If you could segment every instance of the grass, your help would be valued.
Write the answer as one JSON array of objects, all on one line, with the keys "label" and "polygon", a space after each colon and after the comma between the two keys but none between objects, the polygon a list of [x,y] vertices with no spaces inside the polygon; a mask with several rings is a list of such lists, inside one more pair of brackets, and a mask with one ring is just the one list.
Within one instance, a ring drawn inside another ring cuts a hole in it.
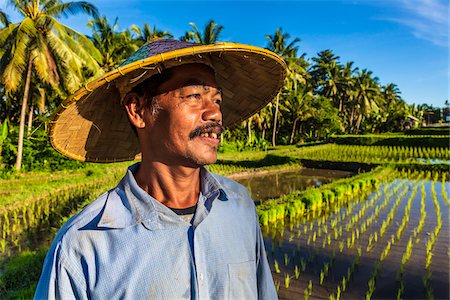
[{"label": "grass", "polygon": [[[349,162],[361,162],[373,164],[396,164],[397,168],[402,167],[405,173],[420,169],[425,170],[448,171],[448,164],[431,165],[412,161],[416,156],[448,160],[449,148],[426,148],[412,147],[350,146],[329,144],[306,147],[282,146],[264,151],[256,151],[221,153],[217,164],[207,167],[212,171],[224,175],[261,170],[271,170],[301,164],[302,159],[336,161],[345,164]],[[0,212],[10,212],[11,208],[30,207],[31,203],[48,195],[55,199],[63,195],[65,200],[70,202],[68,192],[62,188],[75,190],[80,186],[102,180],[113,186],[112,179],[118,180],[132,162],[125,163],[90,165],[83,169],[69,171],[21,173],[14,174],[12,178],[0,180]],[[265,203],[258,208],[261,222],[265,224],[264,218],[278,220],[284,228],[284,219],[304,214],[308,210],[319,216],[320,212],[327,209],[329,203],[338,203],[342,199],[363,194],[381,181],[389,179],[392,168],[380,167],[370,172],[347,179],[339,180],[319,188],[309,189],[302,193],[293,193]],[[33,294],[44,256],[45,250],[40,251],[22,252],[16,258],[11,258],[5,266],[0,281],[1,299],[20,298],[29,299]],[[311,233],[311,238],[315,235],[313,243],[327,235],[329,240],[326,247],[330,247],[331,235],[319,226],[317,232]],[[284,278],[285,288],[293,284],[292,279],[300,276],[299,266],[293,277],[286,273]],[[85,199],[77,199],[80,203],[74,206],[76,210],[87,201],[94,199],[94,194]],[[338,287],[339,295],[345,290],[349,283],[348,279]],[[21,209],[9,215],[11,220],[20,219]],[[305,262],[300,260],[301,274],[305,272]],[[305,297],[310,297],[313,283],[306,291]],[[285,258],[285,265],[293,261],[289,257]],[[341,237],[342,233],[336,230],[332,232]],[[349,243],[353,249],[355,237]],[[61,222],[68,216],[59,216]],[[322,283],[327,281],[324,272]],[[277,262],[275,267],[280,272],[280,267]],[[271,211],[263,217],[263,211]],[[359,223],[358,218],[350,224]],[[360,234],[355,234],[357,241]],[[42,216],[47,213],[42,210]],[[346,244],[342,243],[343,250]]]},{"label": "grass", "polygon": [[47,250],[47,248],[35,251],[22,253],[18,256],[10,259],[0,278],[0,289],[1,299],[32,299],[42,268],[43,263]]}]

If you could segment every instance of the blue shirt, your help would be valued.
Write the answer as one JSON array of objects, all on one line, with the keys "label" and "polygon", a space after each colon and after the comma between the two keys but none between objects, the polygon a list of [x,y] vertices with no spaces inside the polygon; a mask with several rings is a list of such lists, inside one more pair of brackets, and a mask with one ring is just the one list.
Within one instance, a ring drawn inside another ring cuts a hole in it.
[{"label": "blue shirt", "polygon": [[126,175],[117,187],[105,193],[68,221],[58,233],[47,255],[34,299],[181,299],[276,299],[277,297],[266,255],[254,203],[245,188],[236,182],[201,169],[201,191],[199,195],[197,210],[191,223],[185,221],[171,210],[153,198],[138,186],[133,175],[140,165],[136,164],[129,168]]}]

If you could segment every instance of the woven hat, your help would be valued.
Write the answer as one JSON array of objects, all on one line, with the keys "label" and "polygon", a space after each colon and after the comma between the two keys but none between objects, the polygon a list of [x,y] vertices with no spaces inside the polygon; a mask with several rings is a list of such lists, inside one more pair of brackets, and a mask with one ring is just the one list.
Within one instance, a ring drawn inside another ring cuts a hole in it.
[{"label": "woven hat", "polygon": [[224,101],[222,105],[223,125],[230,127],[251,116],[274,98],[277,92],[283,85],[286,65],[282,58],[270,51],[262,48],[234,43],[221,43],[209,45],[202,45],[170,39],[159,39],[146,44],[129,57],[120,67],[87,84],[65,100],[55,113],[50,124],[49,135],[52,146],[62,154],[76,160],[94,162],[112,162],[133,160],[140,155],[139,143],[130,123],[121,100],[132,88],[151,76],[159,73],[168,68],[188,63],[202,63],[211,66],[215,71],[216,81],[222,89]]}]

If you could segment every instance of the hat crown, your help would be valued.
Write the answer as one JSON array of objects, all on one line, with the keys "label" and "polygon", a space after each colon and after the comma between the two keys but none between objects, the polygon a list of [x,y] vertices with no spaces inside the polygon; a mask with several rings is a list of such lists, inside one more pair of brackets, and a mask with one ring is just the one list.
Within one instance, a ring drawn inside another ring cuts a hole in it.
[{"label": "hat crown", "polygon": [[145,58],[180,49],[197,46],[200,44],[171,39],[157,39],[146,43],[142,46],[135,52],[126,59],[120,66],[124,66],[139,60],[145,59]]}]

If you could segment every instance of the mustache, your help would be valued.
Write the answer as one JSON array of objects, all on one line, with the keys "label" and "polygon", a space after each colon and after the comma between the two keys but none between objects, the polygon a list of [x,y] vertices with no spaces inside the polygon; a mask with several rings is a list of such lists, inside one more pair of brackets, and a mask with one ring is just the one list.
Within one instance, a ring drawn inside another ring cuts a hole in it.
[{"label": "mustache", "polygon": [[221,125],[217,123],[210,123],[202,126],[200,126],[195,129],[189,134],[189,138],[192,139],[199,136],[203,133],[206,132],[210,132],[217,128],[219,129],[218,135],[219,135],[224,131],[224,127]]}]

